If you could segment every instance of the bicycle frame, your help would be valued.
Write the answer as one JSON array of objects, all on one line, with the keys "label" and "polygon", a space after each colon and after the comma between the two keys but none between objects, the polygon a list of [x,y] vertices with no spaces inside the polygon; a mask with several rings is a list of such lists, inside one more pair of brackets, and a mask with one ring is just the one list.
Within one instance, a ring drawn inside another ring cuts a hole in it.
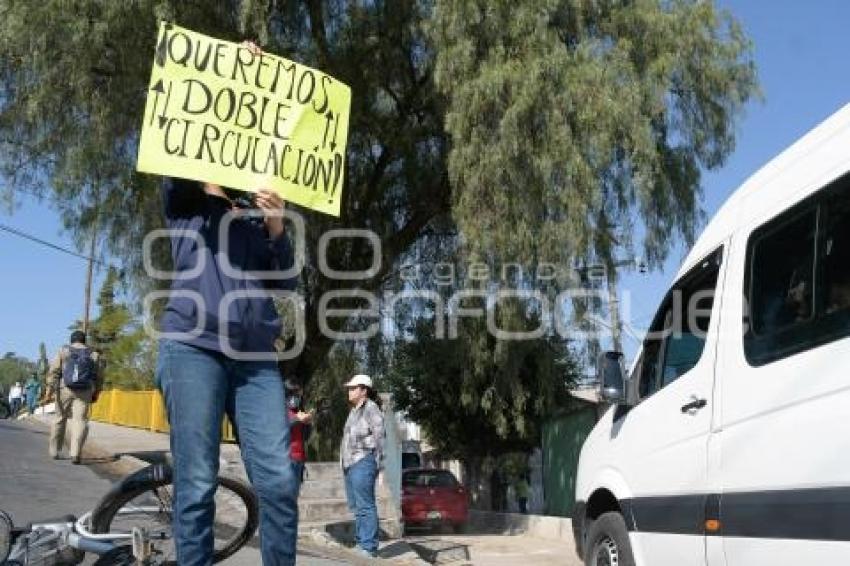
[{"label": "bicycle frame", "polygon": [[[127,542],[132,544],[134,557],[143,564],[150,556],[148,541],[152,538],[143,530],[135,526],[131,533],[108,533],[96,534],[90,532],[88,524],[92,512],[88,512],[75,521],[72,517],[62,521],[34,523],[27,529],[14,528],[12,532],[14,541],[7,560],[14,563],[18,562],[23,564],[49,556],[65,557],[60,559],[59,564],[78,564],[84,559],[84,555],[75,554],[72,559],[65,550],[69,548],[86,553],[103,555],[115,549],[118,543]],[[158,536],[161,541],[165,536]]]}]

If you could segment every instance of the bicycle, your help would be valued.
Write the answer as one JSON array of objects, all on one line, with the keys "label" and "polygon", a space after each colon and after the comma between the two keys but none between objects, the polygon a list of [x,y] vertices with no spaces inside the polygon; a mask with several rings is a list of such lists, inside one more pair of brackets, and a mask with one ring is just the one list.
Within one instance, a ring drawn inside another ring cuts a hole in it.
[{"label": "bicycle", "polygon": [[[73,566],[81,563],[88,552],[99,556],[95,566],[110,566],[136,564],[163,566],[176,565],[171,525],[172,513],[172,469],[168,463],[152,464],[126,477],[109,491],[92,510],[77,518],[71,515],[59,519],[32,523],[23,528],[16,528],[7,514],[0,510],[0,566],[31,566],[40,565]],[[213,561],[219,562],[232,555],[253,537],[258,525],[258,501],[251,487],[240,480],[219,475],[216,493],[216,514],[214,518],[215,547]]]}]

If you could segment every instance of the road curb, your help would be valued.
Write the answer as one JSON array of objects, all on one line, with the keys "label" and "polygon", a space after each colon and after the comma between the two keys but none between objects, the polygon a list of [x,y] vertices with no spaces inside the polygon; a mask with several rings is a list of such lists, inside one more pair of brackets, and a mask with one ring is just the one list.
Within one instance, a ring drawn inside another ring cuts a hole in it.
[{"label": "road curb", "polygon": [[[364,557],[356,552],[353,548],[345,546],[337,541],[326,532],[315,529],[299,537],[299,548],[304,548],[320,554],[324,557],[341,560],[356,566],[366,566],[372,564],[391,564],[399,566],[420,566],[430,564],[422,559],[413,547],[404,541],[395,541],[379,549],[379,556],[375,558]],[[392,553],[391,557],[386,555]]]}]

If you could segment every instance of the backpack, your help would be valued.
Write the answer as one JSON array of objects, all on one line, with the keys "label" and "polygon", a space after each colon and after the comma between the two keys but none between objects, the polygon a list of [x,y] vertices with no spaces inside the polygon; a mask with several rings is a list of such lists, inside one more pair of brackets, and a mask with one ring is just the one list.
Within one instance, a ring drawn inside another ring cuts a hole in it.
[{"label": "backpack", "polygon": [[96,367],[90,348],[78,348],[68,347],[66,356],[63,365],[63,380],[66,386],[71,389],[85,389],[90,388],[94,385],[96,378]]}]

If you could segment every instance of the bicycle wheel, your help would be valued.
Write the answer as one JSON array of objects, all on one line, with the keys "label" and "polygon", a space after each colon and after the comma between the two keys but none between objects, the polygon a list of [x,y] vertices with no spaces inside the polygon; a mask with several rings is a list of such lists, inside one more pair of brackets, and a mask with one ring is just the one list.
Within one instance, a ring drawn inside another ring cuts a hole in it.
[{"label": "bicycle wheel", "polygon": [[[140,470],[123,480],[104,497],[92,513],[91,526],[93,533],[130,533],[133,527],[146,528],[157,563],[176,565],[176,555],[172,533],[172,507],[173,495],[172,472],[170,466],[163,464],[156,464]],[[215,495],[214,540],[214,562],[218,562],[232,555],[254,536],[258,523],[258,505],[256,496],[249,486],[241,481],[220,475]]]}]

